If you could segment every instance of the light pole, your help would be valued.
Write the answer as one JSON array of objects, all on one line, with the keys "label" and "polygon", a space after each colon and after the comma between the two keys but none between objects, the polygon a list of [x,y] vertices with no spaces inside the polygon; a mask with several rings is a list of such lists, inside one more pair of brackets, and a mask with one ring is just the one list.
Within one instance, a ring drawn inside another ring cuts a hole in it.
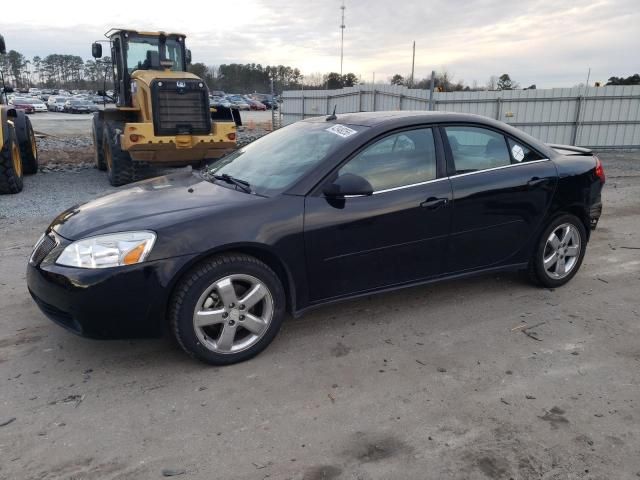
[{"label": "light pole", "polygon": [[342,78],[343,72],[343,53],[344,33],[345,25],[344,21],[345,11],[346,7],[343,0],[341,7],[340,6],[342,14],[341,12],[342,19],[340,27],[341,29],[341,42],[340,63],[340,75]]}]

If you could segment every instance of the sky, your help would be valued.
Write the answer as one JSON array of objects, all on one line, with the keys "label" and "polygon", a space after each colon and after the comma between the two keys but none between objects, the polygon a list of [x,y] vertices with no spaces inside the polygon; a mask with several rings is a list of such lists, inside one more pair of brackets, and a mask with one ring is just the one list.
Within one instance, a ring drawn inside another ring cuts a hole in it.
[{"label": "sky", "polygon": [[[445,71],[468,84],[486,84],[490,76],[507,73],[523,87],[534,84],[539,88],[570,87],[585,81],[591,67],[590,81],[606,80],[611,76],[627,76],[640,72],[640,0],[516,0],[345,0],[344,72],[354,72],[367,82],[387,83],[392,74],[408,75],[411,70],[412,41],[416,42],[415,78],[428,77],[431,70]],[[194,61],[212,65],[231,63],[283,64],[299,68],[306,75],[340,70],[340,0],[246,0],[170,1],[164,0],[108,3],[73,0],[29,0],[27,9],[15,0],[4,4],[0,16],[0,31],[5,37],[8,49],[14,49],[29,57],[59,52],[90,58],[90,44],[111,27],[122,27],[141,30],[160,30],[184,33]]]}]

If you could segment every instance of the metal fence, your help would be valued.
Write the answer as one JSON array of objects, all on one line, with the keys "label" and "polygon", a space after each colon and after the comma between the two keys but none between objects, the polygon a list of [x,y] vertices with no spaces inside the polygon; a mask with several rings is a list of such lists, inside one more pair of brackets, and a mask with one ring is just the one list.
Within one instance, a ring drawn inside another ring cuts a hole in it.
[{"label": "metal fence", "polygon": [[430,101],[430,91],[390,85],[360,85],[339,90],[300,90],[283,92],[281,108],[282,124],[288,124],[308,117],[331,114],[335,106],[337,113],[396,110],[436,110],[479,114],[506,122],[548,143],[557,143],[602,148],[640,148],[640,85],[528,90],[462,92],[434,92]]}]

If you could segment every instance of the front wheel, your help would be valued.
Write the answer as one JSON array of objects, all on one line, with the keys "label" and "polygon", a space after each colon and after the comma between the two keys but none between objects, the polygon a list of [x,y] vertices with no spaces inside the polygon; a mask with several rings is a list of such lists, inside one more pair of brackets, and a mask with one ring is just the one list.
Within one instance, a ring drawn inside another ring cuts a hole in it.
[{"label": "front wheel", "polygon": [[586,250],[587,238],[585,227],[581,221],[573,215],[563,215],[553,220],[545,230],[539,240],[529,266],[530,279],[535,283],[550,288],[560,287],[570,281],[580,268]]},{"label": "front wheel", "polygon": [[179,283],[172,297],[169,309],[169,316],[173,333],[181,347],[191,356],[212,365],[227,365],[250,359],[262,351],[273,339],[279,330],[285,315],[285,293],[279,278],[267,265],[255,258],[244,254],[224,254],[203,262],[192,269]]}]

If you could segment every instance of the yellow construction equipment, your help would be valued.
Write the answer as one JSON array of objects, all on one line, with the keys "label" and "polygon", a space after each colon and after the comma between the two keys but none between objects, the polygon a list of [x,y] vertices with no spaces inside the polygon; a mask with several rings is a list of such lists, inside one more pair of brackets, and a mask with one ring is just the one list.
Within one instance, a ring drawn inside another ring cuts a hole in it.
[{"label": "yellow construction equipment", "polygon": [[[230,109],[210,107],[208,89],[204,80],[186,71],[192,54],[185,46],[185,35],[178,33],[151,32],[122,29],[112,29],[105,34],[111,50],[111,64],[114,84],[113,101],[116,107],[106,108],[93,116],[93,137],[97,168],[107,170],[110,183],[116,187],[147,177],[151,166],[198,166],[206,160],[218,158],[236,148],[236,125],[241,123],[238,115]],[[93,42],[92,55],[97,59],[102,57],[102,42]],[[103,90],[99,94],[106,95]]]}]

